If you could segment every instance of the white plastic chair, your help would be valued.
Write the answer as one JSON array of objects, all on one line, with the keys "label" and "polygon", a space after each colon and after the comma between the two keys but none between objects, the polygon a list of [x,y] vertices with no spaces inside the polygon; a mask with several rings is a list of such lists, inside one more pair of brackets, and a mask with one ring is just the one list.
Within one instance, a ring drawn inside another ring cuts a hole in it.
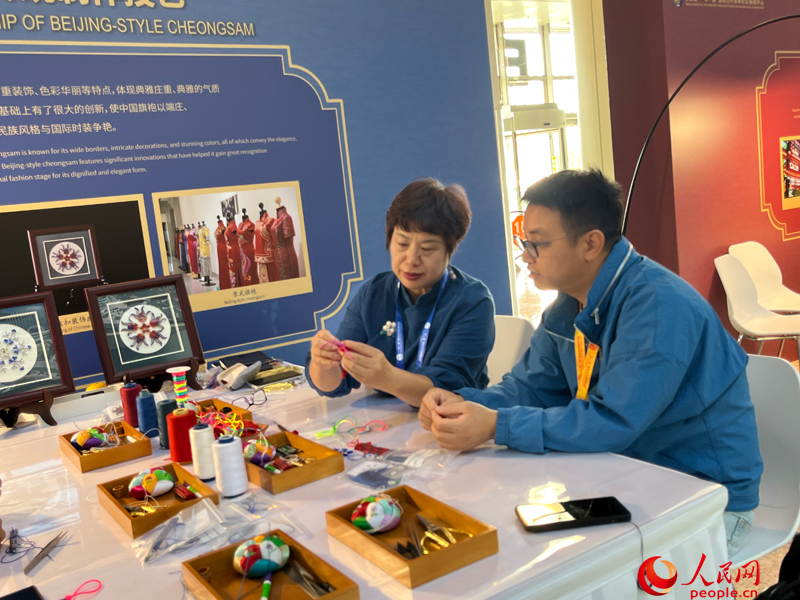
[{"label": "white plastic chair", "polygon": [[760,355],[764,341],[780,339],[781,343],[778,356],[781,352],[786,339],[796,339],[798,347],[800,353],[800,315],[783,315],[772,312],[759,304],[756,288],[748,272],[739,259],[732,255],[728,254],[716,258],[714,262],[727,296],[729,317],[732,325],[739,333],[738,342],[745,338],[761,342],[758,349]]},{"label": "white plastic chair", "polygon": [[757,290],[759,304],[771,311],[794,312],[800,312],[800,295],[784,286],[781,269],[771,254],[762,244],[752,241],[733,245],[729,247],[729,253],[740,260],[751,277]]},{"label": "white plastic chair", "polygon": [[800,524],[800,436],[796,435],[800,423],[800,376],[791,363],[779,358],[760,356],[750,356],[747,368],[747,374],[751,396],[755,409],[760,451],[764,465],[759,491],[760,500],[755,512],[755,522],[752,531],[741,548],[732,558],[734,568],[761,557],[783,546],[793,538]]},{"label": "white plastic chair", "polygon": [[533,325],[525,318],[512,316],[496,315],[495,319],[496,337],[494,346],[488,358],[487,362],[490,386],[500,382],[505,374],[516,364],[529,347],[531,338],[534,332]]}]

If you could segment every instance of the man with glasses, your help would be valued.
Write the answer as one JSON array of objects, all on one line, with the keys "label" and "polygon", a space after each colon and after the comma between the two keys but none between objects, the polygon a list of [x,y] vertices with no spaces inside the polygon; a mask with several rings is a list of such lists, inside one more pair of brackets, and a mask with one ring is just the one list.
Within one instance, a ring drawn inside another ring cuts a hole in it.
[{"label": "man with glasses", "polygon": [[538,289],[559,291],[557,301],[545,311],[528,351],[502,382],[484,390],[462,388],[454,393],[434,388],[424,396],[419,416],[424,428],[432,430],[443,449],[468,450],[492,439],[498,444],[526,452],[616,452],[723,484],[730,494],[725,517],[730,555],[738,549],[752,526],[763,465],[758,446],[755,417],[745,373],[747,356],[722,326],[711,306],[681,278],[638,253],[621,234],[622,210],[621,187],[596,171],[562,171],[531,186],[522,198],[527,204],[524,220],[523,259]]}]

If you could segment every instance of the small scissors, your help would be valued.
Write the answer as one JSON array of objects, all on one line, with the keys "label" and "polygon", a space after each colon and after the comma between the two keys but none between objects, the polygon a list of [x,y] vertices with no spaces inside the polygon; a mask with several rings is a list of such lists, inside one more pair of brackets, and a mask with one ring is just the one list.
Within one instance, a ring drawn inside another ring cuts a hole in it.
[{"label": "small scissors", "polygon": [[452,544],[456,544],[459,539],[464,539],[472,537],[472,534],[452,527],[439,525],[433,522],[432,520],[420,513],[417,513],[417,517],[421,524],[425,527],[426,531],[421,542],[425,554],[430,552],[425,546],[427,540],[439,547],[437,549],[445,548]]}]

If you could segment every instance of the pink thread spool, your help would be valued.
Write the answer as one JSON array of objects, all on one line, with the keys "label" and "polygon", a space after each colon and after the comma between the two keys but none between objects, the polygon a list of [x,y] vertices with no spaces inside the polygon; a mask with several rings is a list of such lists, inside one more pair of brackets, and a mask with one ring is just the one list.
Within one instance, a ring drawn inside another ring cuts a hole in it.
[{"label": "pink thread spool", "polygon": [[173,385],[177,401],[181,408],[188,398],[188,388],[186,374],[190,369],[189,367],[175,367],[166,370],[171,375],[173,380]]}]

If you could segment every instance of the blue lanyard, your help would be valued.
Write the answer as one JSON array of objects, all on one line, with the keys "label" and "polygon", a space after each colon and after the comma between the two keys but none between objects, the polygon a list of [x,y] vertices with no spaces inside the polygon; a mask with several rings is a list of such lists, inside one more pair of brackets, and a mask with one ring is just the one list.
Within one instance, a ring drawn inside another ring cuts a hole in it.
[{"label": "blue lanyard", "polygon": [[[449,268],[445,268],[437,297],[429,317],[425,324],[420,338],[416,364],[416,370],[421,367],[425,353],[432,322],[439,301],[443,293],[449,274]],[[402,313],[400,307],[401,282],[398,279],[397,288],[398,291],[396,305],[396,330],[395,334],[396,342],[396,367],[405,371],[404,354],[404,345]]]}]

